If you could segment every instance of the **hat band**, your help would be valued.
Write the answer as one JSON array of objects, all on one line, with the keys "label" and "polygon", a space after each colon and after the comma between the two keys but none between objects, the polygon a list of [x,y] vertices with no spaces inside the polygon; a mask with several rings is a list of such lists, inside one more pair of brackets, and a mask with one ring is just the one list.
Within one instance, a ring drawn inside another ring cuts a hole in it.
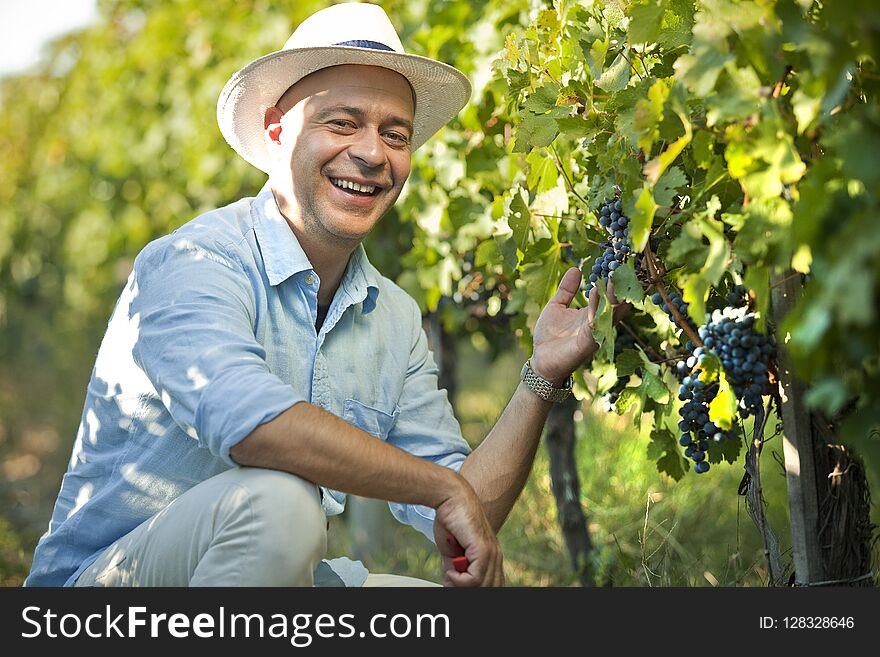
[{"label": "hat band", "polygon": [[379,42],[368,40],[351,40],[332,44],[335,46],[345,46],[367,48],[394,52],[393,48]]}]

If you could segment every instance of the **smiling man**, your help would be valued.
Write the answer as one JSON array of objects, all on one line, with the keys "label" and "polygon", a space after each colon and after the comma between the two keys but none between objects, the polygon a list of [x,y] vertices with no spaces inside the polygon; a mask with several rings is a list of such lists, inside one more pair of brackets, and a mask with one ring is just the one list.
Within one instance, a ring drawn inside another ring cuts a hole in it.
[{"label": "smiling man", "polygon": [[203,215],[144,247],[110,320],[88,388],[82,421],[49,527],[39,543],[26,585],[129,586],[428,585],[403,577],[372,575],[350,560],[322,561],[326,547],[326,516],[343,512],[347,493],[387,500],[395,517],[434,540],[443,559],[445,584],[457,586],[502,585],[502,556],[496,536],[527,479],[549,408],[570,393],[570,373],[597,349],[589,327],[599,302],[594,293],[587,309],[568,308],[581,282],[577,269],[568,270],[535,327],[533,356],[522,370],[522,381],[495,427],[472,453],[463,439],[427,346],[417,303],[371,266],[360,243],[397,199],[408,176],[412,152],[459,112],[471,91],[465,76],[447,64],[405,53],[387,15],[376,5],[354,3],[331,6],[302,22],[283,49],[253,61],[230,78],[218,101],[218,120],[225,138],[242,157],[270,175],[261,193]]}]

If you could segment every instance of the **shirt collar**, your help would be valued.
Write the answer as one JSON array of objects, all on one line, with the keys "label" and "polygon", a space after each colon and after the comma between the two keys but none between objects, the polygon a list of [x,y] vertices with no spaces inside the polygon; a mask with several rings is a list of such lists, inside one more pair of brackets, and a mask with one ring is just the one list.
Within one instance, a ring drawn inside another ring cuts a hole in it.
[{"label": "shirt collar", "polygon": [[[311,270],[312,266],[290,227],[279,209],[268,182],[252,201],[252,211],[256,236],[263,259],[269,283],[274,287],[299,272]],[[369,313],[375,308],[379,290],[379,281],[381,276],[369,261],[362,244],[359,244],[351,256],[340,285],[355,304],[363,302],[363,313]]]},{"label": "shirt collar", "polygon": [[256,236],[263,259],[267,276],[271,285],[275,286],[297,273],[310,270],[312,266],[290,227],[278,207],[268,182],[253,200],[251,206]]},{"label": "shirt collar", "polygon": [[365,315],[375,308],[379,291],[379,284],[380,274],[369,261],[362,244],[359,244],[351,256],[345,273],[342,279],[342,286],[354,303],[363,302],[362,311]]}]

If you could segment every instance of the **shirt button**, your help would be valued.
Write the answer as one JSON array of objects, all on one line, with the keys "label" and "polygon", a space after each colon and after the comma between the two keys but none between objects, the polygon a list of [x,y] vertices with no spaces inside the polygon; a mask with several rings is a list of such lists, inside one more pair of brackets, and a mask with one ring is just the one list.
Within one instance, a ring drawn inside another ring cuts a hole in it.
[{"label": "shirt button", "polygon": [[306,278],[305,280],[308,285],[312,285],[314,283],[314,279],[313,275],[309,274]]}]

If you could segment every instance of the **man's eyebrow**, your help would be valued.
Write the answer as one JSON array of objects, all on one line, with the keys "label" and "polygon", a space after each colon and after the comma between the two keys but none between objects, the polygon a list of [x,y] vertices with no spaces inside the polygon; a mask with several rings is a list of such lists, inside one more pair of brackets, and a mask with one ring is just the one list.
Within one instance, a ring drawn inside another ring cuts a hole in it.
[{"label": "man's eyebrow", "polygon": [[[366,117],[366,113],[360,108],[339,104],[330,106],[317,111],[313,118],[319,121],[327,119],[335,114],[340,113],[348,114],[362,120]],[[393,115],[384,122],[387,124],[399,126],[405,128],[412,134],[413,130],[413,123],[405,118]]]}]

